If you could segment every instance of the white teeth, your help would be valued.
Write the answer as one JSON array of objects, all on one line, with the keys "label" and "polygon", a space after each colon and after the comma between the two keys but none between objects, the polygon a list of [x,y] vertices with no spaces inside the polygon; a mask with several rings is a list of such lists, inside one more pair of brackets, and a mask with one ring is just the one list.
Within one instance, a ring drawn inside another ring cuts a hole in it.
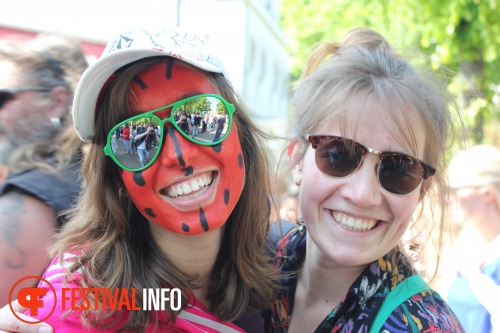
[{"label": "white teeth", "polygon": [[181,183],[176,184],[170,187],[167,191],[168,196],[174,198],[180,198],[180,196],[187,199],[192,198],[204,192],[212,182],[212,172],[197,176],[197,177]]},{"label": "white teeth", "polygon": [[182,184],[182,194],[188,194],[192,192],[193,191],[190,186],[186,183]]},{"label": "white teeth", "polygon": [[177,196],[177,192],[175,188],[170,188],[168,191],[168,196],[173,197]]},{"label": "white teeth", "polygon": [[368,231],[374,228],[378,221],[374,219],[359,219],[340,213],[336,212],[332,212],[332,215],[337,222],[345,229],[353,231],[358,231],[362,232],[364,231]]},{"label": "white teeth", "polygon": [[195,191],[199,190],[200,186],[198,182],[196,180],[192,180],[191,185],[192,190]]}]

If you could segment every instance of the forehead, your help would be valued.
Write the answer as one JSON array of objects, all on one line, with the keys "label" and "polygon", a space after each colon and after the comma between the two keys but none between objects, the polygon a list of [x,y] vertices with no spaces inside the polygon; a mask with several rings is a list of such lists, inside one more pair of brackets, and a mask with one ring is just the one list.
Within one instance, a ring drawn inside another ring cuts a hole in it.
[{"label": "forehead", "polygon": [[399,150],[413,153],[415,155],[421,155],[425,145],[425,132],[417,110],[412,104],[408,102],[393,96],[385,98],[380,98],[374,94],[370,94],[366,92],[359,92],[347,101],[345,107],[342,111],[335,114],[330,120],[325,122],[325,127],[339,131],[341,135],[354,139],[362,141],[372,141],[375,137],[381,146],[371,148],[378,148],[382,150]]},{"label": "forehead", "polygon": [[202,93],[215,93],[216,91],[207,77],[199,70],[183,62],[171,58],[167,58],[157,63],[143,72],[139,73],[131,85],[131,89],[135,98],[133,108],[139,112],[143,112],[167,105],[187,97],[193,96]]}]

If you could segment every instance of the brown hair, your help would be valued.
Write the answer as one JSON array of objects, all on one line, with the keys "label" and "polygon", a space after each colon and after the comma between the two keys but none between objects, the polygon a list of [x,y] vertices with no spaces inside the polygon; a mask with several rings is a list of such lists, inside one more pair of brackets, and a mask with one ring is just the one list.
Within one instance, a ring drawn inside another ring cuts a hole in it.
[{"label": "brown hair", "polygon": [[[183,307],[187,305],[187,291],[196,287],[190,283],[193,279],[174,267],[155,245],[146,220],[135,206],[125,191],[115,163],[103,154],[108,132],[114,125],[130,116],[129,96],[131,96],[130,84],[136,75],[166,57],[139,60],[119,71],[104,95],[102,103],[97,111],[96,122],[96,134],[84,159],[83,170],[85,187],[79,201],[72,213],[72,217],[58,237],[58,241],[53,249],[61,257],[68,251],[79,253],[74,259],[71,271],[84,266],[82,283],[97,288],[160,288],[166,285],[180,288],[183,292]],[[265,308],[270,303],[274,295],[273,269],[265,252],[265,240],[268,229],[270,184],[268,160],[261,141],[265,136],[252,122],[243,104],[237,97],[230,84],[222,75],[203,72],[220,94],[237,108],[234,116],[245,161],[246,177],[243,191],[239,200],[224,227],[222,244],[212,271],[208,289],[212,313],[224,320],[233,320],[248,310]],[[121,329],[143,332],[152,318],[151,313],[146,311],[131,311],[126,323]],[[91,313],[82,315],[82,320],[87,324],[98,326],[104,317],[117,317],[118,313]],[[138,295],[137,303],[142,305],[142,295]],[[171,320],[177,315],[170,310]]]}]

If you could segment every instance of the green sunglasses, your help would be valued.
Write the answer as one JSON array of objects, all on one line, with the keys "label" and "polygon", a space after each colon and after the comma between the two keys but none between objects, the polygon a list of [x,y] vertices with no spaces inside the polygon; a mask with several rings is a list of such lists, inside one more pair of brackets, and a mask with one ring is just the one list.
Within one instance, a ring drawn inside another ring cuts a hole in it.
[{"label": "green sunglasses", "polygon": [[[216,146],[227,138],[232,124],[232,116],[235,111],[235,107],[218,94],[203,94],[184,99],[176,102],[129,118],[115,125],[108,134],[107,143],[104,149],[104,154],[110,157],[122,168],[129,171],[136,172],[146,169],[154,162],[159,154],[164,140],[165,132],[164,123],[169,122],[183,136],[191,142],[204,146]],[[147,155],[143,166],[137,153],[130,154],[124,142],[118,138],[122,135],[120,130],[126,124],[130,125],[130,143],[134,142],[138,147],[147,139],[146,149]],[[170,108],[171,110],[168,117],[160,119],[155,113]],[[148,131],[137,140],[133,138],[132,126],[137,125],[137,136]],[[191,116],[200,118],[200,125],[191,125]]]}]

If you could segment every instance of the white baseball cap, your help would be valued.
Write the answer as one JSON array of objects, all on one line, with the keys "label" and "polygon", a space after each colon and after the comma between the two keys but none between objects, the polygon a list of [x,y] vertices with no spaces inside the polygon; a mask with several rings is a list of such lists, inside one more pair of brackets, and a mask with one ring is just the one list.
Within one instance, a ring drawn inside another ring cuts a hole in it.
[{"label": "white baseball cap", "polygon": [[133,29],[121,33],[109,42],[100,58],[88,67],[82,76],[76,89],[72,107],[74,125],[79,136],[84,142],[90,142],[94,136],[95,126],[95,113],[98,106],[97,101],[102,88],[116,70],[139,59],[164,55],[176,58],[203,70],[221,74],[229,78],[221,62],[211,51],[206,41],[196,34],[177,28],[169,28],[167,29]]}]

